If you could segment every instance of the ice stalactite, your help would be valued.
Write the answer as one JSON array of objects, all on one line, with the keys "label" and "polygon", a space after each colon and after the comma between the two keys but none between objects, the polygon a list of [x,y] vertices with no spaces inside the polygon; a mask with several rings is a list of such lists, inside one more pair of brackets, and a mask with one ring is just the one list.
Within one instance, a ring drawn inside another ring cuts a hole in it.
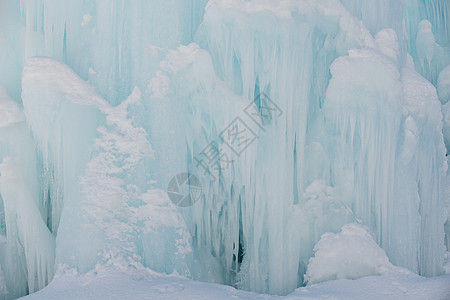
[{"label": "ice stalactite", "polygon": [[[232,254],[233,260],[240,256],[236,244],[242,245],[244,255],[235,277],[225,277],[240,288],[282,294],[301,284],[307,261],[321,233],[316,233],[298,217],[305,209],[305,199],[302,191],[315,179],[326,179],[325,186],[330,185],[338,188],[333,197],[342,208],[350,211],[349,215],[342,215],[333,230],[355,218],[367,224],[375,234],[377,242],[385,249],[392,261],[427,275],[440,274],[442,251],[442,216],[436,217],[432,223],[428,220],[429,210],[443,211],[442,182],[445,168],[439,126],[428,125],[435,147],[424,150],[427,157],[435,157],[434,176],[437,185],[429,189],[417,188],[413,183],[426,181],[422,174],[406,176],[404,181],[396,182],[406,168],[417,169],[421,161],[408,161],[409,145],[400,145],[403,125],[410,131],[411,119],[404,115],[404,97],[413,97],[405,92],[399,69],[408,61],[403,46],[403,30],[386,29],[377,32],[375,38],[337,2],[328,1],[326,7],[333,7],[333,14],[325,8],[325,3],[281,2],[270,4],[263,1],[251,3],[241,2],[232,4],[221,1],[211,1],[207,8],[204,22],[200,27],[197,37],[199,44],[210,51],[216,74],[237,94],[247,99],[255,99],[255,104],[261,112],[258,94],[264,91],[284,112],[284,116],[258,132],[257,149],[250,147],[238,161],[251,167],[229,177],[223,173],[223,183],[218,191],[224,198],[238,199],[235,205],[214,203],[198,208],[194,215],[195,237],[204,239],[199,245],[210,245],[212,255],[222,261]],[[234,234],[215,237],[209,233],[203,235],[201,231],[212,232],[226,212],[228,222],[239,225]],[[328,69],[334,59],[355,47],[365,50],[351,50],[350,56],[337,59],[330,69],[333,76],[327,90]],[[235,252],[217,254],[217,248],[226,248],[231,246]],[[290,258],[289,264],[275,258],[285,257],[288,253],[298,253]],[[269,27],[255,21],[261,18],[272,20]],[[322,156],[307,150],[312,148],[324,149]],[[419,240],[431,235],[426,248]],[[421,100],[434,104],[433,94]],[[258,163],[253,167],[251,162],[263,160],[267,168]],[[315,20],[309,18],[310,9],[315,11]],[[398,152],[403,153],[405,161],[400,163]],[[439,120],[439,113],[432,113],[431,118]],[[403,218],[404,226],[397,226],[399,218]],[[322,178],[307,177],[313,174],[321,174]],[[311,172],[315,165],[324,169]],[[282,219],[287,227],[279,228]],[[433,257],[432,261],[424,262],[427,257]],[[377,81],[365,85],[375,77]],[[211,220],[204,226],[204,218]],[[297,275],[297,283],[290,280]],[[426,139],[420,133],[418,139]],[[417,241],[417,232],[422,232]],[[264,148],[264,154],[257,150]]]},{"label": "ice stalactite", "polygon": [[[361,241],[368,241],[369,231],[392,263],[426,276],[442,273],[445,212],[449,180],[444,144],[449,144],[450,118],[448,96],[448,4],[442,0],[367,1],[333,0],[277,0],[122,1],[91,0],[83,1],[28,0],[0,3],[0,82],[6,89],[0,89],[0,160],[2,164],[0,208],[0,293],[18,296],[42,287],[52,277],[54,259],[56,271],[62,273],[68,268],[83,273],[104,267],[180,274],[257,292],[287,294],[321,271],[306,273],[316,244],[318,257],[327,252],[320,236],[345,240],[351,222]],[[176,174],[195,175],[201,184],[201,197],[190,207],[176,207],[163,190]],[[329,278],[345,276],[334,269]],[[386,259],[375,246],[375,258]],[[380,273],[377,266],[362,274]],[[14,216],[27,219],[19,224]]]},{"label": "ice stalactite", "polygon": [[[46,225],[40,214],[39,208],[32,193],[21,178],[20,167],[11,157],[5,157],[0,167],[0,186],[4,208],[7,238],[7,251],[6,255],[7,261],[5,270],[10,277],[8,279],[18,279],[16,283],[8,282],[12,295],[23,295],[23,282],[26,283],[27,292],[31,293],[43,288],[50,282],[53,277],[53,272],[55,253],[55,239]],[[17,274],[20,264],[23,264],[24,274]],[[23,255],[24,261],[21,260]]]},{"label": "ice stalactite", "polygon": [[[237,157],[233,168],[240,171],[221,175],[219,189],[212,193],[206,191],[206,195],[213,195],[212,202],[193,207],[190,220],[195,224],[198,246],[209,247],[213,256],[220,261],[225,261],[225,272],[231,268],[231,274],[225,276],[225,283],[233,284],[241,288],[261,292],[284,294],[303,284],[303,275],[314,244],[320,237],[322,230],[337,230],[353,218],[339,198],[329,194],[330,200],[314,204],[302,195],[306,187],[316,179],[329,180],[326,163],[328,156],[325,152],[315,162],[305,157],[306,149],[323,149],[324,144],[320,113],[329,76],[328,67],[334,59],[353,47],[374,46],[375,42],[367,30],[336,1],[327,1],[314,4],[303,2],[237,2],[233,4],[223,1],[213,1],[208,4],[204,22],[200,27],[197,37],[198,42],[210,52],[217,77],[222,80],[238,95],[249,101],[255,99],[253,109],[261,115],[267,115],[267,109],[275,109],[260,95],[261,91],[275,102],[282,113],[273,112],[273,119],[262,119],[263,128],[256,127],[257,141],[244,151],[241,157]],[[333,202],[345,212],[340,216],[336,213],[336,226],[321,223],[322,215],[308,217],[308,213],[327,205],[328,201]],[[227,232],[217,231],[213,228],[222,228],[234,224]],[[317,192],[326,194],[327,181]],[[313,174],[322,174],[324,178],[312,178]],[[262,18],[271,21],[262,23],[256,21]],[[220,132],[221,128],[215,123],[216,130]],[[317,14],[311,19],[313,10]],[[324,170],[316,170],[318,165]]]},{"label": "ice stalactite", "polygon": [[39,165],[41,174],[41,191],[44,205],[51,205],[51,231],[57,233],[63,207],[65,201],[72,201],[78,190],[76,182],[90,156],[90,148],[96,133],[95,129],[100,119],[99,113],[94,106],[105,101],[96,94],[92,88],[84,89],[85,82],[63,64],[47,58],[34,58],[29,61],[24,69],[22,83],[23,87],[22,96],[25,116],[38,146],[37,150],[40,157]]},{"label": "ice stalactite", "polygon": [[[365,50],[350,53],[349,58],[340,58],[333,65],[331,69],[333,76],[328,87],[325,108],[330,133],[336,132],[339,138],[336,145],[336,164],[333,168],[335,184],[343,188],[343,198],[350,201],[356,215],[375,232],[377,241],[385,250],[393,263],[407,267],[425,275],[441,274],[443,251],[441,244],[443,239],[443,181],[446,170],[441,129],[440,108],[434,87],[411,69],[406,68],[400,73],[392,62],[373,52]],[[365,74],[373,78],[377,77],[376,84],[365,86],[359,83]],[[432,219],[428,218],[431,210],[441,213]],[[430,132],[418,132],[417,127],[422,128]],[[419,108],[425,106],[430,108],[426,110]],[[349,77],[351,73],[359,75]],[[432,261],[423,261],[432,257]],[[419,86],[424,92],[418,91]],[[336,114],[337,109],[342,111]],[[417,114],[423,110],[423,114]]]},{"label": "ice stalactite", "polygon": [[[396,235],[392,222],[396,221],[389,214],[394,212],[394,202],[388,200],[394,198],[395,166],[395,157],[402,110],[401,111],[402,89],[399,79],[400,75],[395,65],[375,50],[365,50],[352,50],[349,56],[337,59],[331,67],[332,78],[328,87],[324,106],[327,128],[330,136],[336,136],[336,141],[329,146],[335,149],[333,158],[332,177],[333,185],[341,187],[342,197],[353,210],[356,215],[375,232],[377,240],[383,248],[393,246],[387,241],[394,240],[388,235]],[[362,84],[366,79],[376,77],[374,84],[369,86]]]},{"label": "ice stalactite", "polygon": [[[445,248],[442,244],[445,233],[442,225],[445,221],[446,211],[445,202],[447,163],[445,146],[442,131],[443,127],[441,106],[434,86],[415,71],[409,68],[403,68],[401,74],[405,98],[406,119],[404,124],[405,134],[405,143],[402,148],[403,153],[408,151],[410,160],[407,166],[399,166],[400,170],[410,170],[410,176],[414,181],[413,185],[404,186],[410,191],[416,191],[419,198],[420,230],[419,241],[418,269],[420,274],[427,276],[433,276],[442,273],[443,256]],[[399,176],[405,180],[407,177]],[[433,218],[428,217],[433,214]],[[399,198],[403,195],[399,194]]]},{"label": "ice stalactite", "polygon": [[48,56],[65,63],[84,79],[88,79],[95,85],[98,92],[111,103],[117,104],[125,100],[135,87],[144,88],[147,80],[156,69],[159,62],[158,49],[176,48],[180,43],[186,44],[192,41],[194,33],[203,16],[203,11],[206,1],[160,0],[150,2],[144,0],[128,2],[118,1],[74,1],[66,2],[37,0],[39,1],[21,1],[21,15],[25,22],[24,56],[25,60],[33,56]]},{"label": "ice stalactite", "polygon": [[0,291],[0,298],[12,298],[22,296],[29,292],[34,292],[41,289],[49,283],[53,276],[53,267],[55,256],[55,239],[51,232],[47,221],[45,208],[40,201],[34,147],[31,136],[25,123],[25,118],[21,109],[8,95],[5,88],[0,86],[0,196],[1,204],[0,209],[2,218],[1,227],[1,233],[3,241],[0,247],[0,262],[5,281],[1,283],[6,287]]}]

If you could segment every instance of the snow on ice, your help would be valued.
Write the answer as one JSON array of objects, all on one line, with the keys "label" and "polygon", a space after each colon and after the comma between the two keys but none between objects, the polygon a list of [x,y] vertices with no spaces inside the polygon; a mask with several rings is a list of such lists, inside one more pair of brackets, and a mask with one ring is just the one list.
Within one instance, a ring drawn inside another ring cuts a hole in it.
[{"label": "snow on ice", "polygon": [[0,2],[0,299],[12,299],[34,293],[30,298],[109,298],[125,296],[159,298],[287,298],[424,298],[445,299],[450,297],[449,259],[450,241],[450,173],[446,154],[450,152],[450,6],[446,0],[391,0],[371,1],[349,0],[182,0],[90,1],[25,0]]}]

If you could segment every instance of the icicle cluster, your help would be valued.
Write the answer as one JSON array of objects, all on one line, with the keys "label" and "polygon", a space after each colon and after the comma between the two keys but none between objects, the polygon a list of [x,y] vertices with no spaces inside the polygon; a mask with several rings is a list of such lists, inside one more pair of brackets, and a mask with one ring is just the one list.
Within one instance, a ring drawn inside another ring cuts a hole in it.
[{"label": "icicle cluster", "polygon": [[[105,265],[125,271],[151,269],[158,272],[174,273],[263,293],[286,294],[303,285],[330,279],[378,274],[395,264],[424,276],[441,275],[446,246],[450,248],[450,223],[446,213],[450,208],[450,183],[446,155],[450,142],[449,3],[444,0],[367,1],[349,0],[257,0],[81,1],[1,1],[0,7],[0,298],[15,298],[42,288],[54,277],[70,269],[83,273]],[[195,202],[178,208],[163,190],[178,174],[195,175],[201,186]],[[346,255],[328,261],[327,253],[336,245],[345,254],[345,240],[371,252],[364,267],[356,254],[354,269],[336,263]],[[323,264],[335,267],[324,271]]]}]

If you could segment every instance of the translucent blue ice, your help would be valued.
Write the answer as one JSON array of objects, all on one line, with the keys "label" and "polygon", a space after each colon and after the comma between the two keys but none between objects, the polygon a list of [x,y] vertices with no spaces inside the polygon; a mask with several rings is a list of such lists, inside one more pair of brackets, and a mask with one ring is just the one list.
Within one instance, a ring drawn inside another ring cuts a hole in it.
[{"label": "translucent blue ice", "polygon": [[[0,298],[15,298],[41,289],[55,277],[70,272],[81,274],[107,266],[126,272],[150,270],[233,286],[261,293],[288,294],[297,287],[322,280],[380,274],[384,266],[401,266],[426,277],[442,274],[446,248],[450,247],[450,188],[446,153],[450,143],[450,6],[446,0],[340,0],[226,0],[84,1],[27,0],[0,2]],[[175,206],[165,189],[177,173],[197,177],[202,190],[189,190],[196,202],[187,207]],[[323,264],[336,266],[347,257],[329,245],[344,245],[349,232],[356,232],[355,244],[376,253],[367,258],[367,265],[324,270]]]}]

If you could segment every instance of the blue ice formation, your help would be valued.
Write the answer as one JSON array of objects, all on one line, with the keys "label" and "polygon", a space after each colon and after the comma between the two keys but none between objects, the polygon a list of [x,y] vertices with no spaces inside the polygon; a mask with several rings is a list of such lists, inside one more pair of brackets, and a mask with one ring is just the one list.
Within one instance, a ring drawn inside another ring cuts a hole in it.
[{"label": "blue ice formation", "polygon": [[[74,271],[82,274],[105,265],[124,270],[150,270],[233,286],[260,293],[287,294],[315,277],[306,271],[316,269],[315,274],[328,274],[313,257],[315,245],[324,233],[326,237],[346,238],[350,223],[363,225],[392,263],[428,277],[442,274],[445,251],[450,249],[450,180],[446,156],[450,143],[450,4],[445,0],[222,0],[84,1],[23,0],[0,2],[0,298],[15,298],[44,288],[55,276]],[[201,183],[201,198],[190,207],[175,206],[165,191],[172,177],[183,172],[197,176]],[[369,275],[365,269],[354,269],[349,273]],[[354,229],[364,238],[355,241],[366,241],[369,233]]]}]

